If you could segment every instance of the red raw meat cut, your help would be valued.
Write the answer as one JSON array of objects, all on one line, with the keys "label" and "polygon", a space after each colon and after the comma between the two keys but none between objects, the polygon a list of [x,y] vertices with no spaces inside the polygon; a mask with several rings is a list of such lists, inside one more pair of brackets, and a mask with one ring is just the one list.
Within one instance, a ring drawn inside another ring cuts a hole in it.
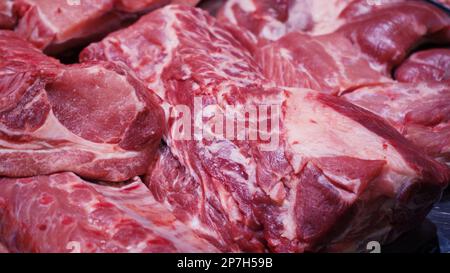
[{"label": "red raw meat cut", "polygon": [[333,32],[343,24],[359,16],[370,12],[386,5],[399,2],[405,2],[405,0],[296,0],[228,0],[222,7],[217,16],[222,21],[231,23],[250,31],[263,41],[267,40],[272,41],[277,40],[286,34],[295,31],[301,31],[313,35],[319,35]]},{"label": "red raw meat cut", "polygon": [[[50,54],[57,54],[63,51],[77,46],[86,44],[90,41],[97,39],[110,32],[119,28],[131,20],[136,17],[137,13],[143,13],[171,2],[164,0],[64,0],[16,0],[13,8],[18,11],[19,23],[15,31],[39,48]],[[182,2],[186,4],[194,5],[199,1],[191,0]]]},{"label": "red raw meat cut", "polygon": [[[217,105],[220,113],[228,106],[239,116],[240,107],[260,105],[277,105],[281,107],[279,131],[275,130],[270,136],[279,136],[279,142],[270,150],[262,149],[262,140],[232,140],[225,138],[178,140],[179,130],[175,125],[179,116],[169,116],[169,129],[165,138],[171,153],[163,150],[147,177],[146,181],[157,200],[169,205],[177,218],[186,223],[195,223],[198,229],[220,234],[220,240],[232,239],[242,251],[264,251],[266,247],[275,252],[363,250],[369,240],[378,240],[382,243],[390,242],[423,219],[450,179],[448,167],[418,152],[415,147],[379,117],[339,98],[306,89],[277,88],[263,76],[247,47],[229,26],[224,26],[202,10],[174,5],[163,8],[141,18],[136,24],[110,35],[101,42],[90,46],[81,53],[81,61],[106,60],[125,63],[163,99],[169,109],[181,104],[192,110],[195,106],[195,96],[202,96],[202,106]],[[197,120],[208,121],[210,116],[191,117],[195,129],[199,125]],[[170,183],[174,177],[183,187]],[[254,116],[247,123],[258,123]],[[169,172],[167,166],[176,171]]]},{"label": "red raw meat cut", "polygon": [[63,51],[83,44],[90,40],[95,39],[103,33],[118,29],[123,21],[130,17],[126,14],[115,11],[112,0],[90,0],[84,1],[50,0],[16,0],[14,6],[18,14],[19,22],[15,30],[19,35],[32,43],[37,47],[48,53],[57,54]]},{"label": "red raw meat cut", "polygon": [[216,16],[219,11],[227,0],[202,0],[204,1],[200,1],[199,5],[197,6],[204,10],[208,11],[210,15],[215,16]]},{"label": "red raw meat cut", "polygon": [[71,171],[88,178],[112,181],[122,181],[145,173],[152,156],[157,149],[164,129],[164,113],[157,100],[137,78],[124,66],[103,63],[63,66],[53,59],[46,56],[10,31],[0,31],[0,109],[0,175],[10,177],[30,176],[65,171]]},{"label": "red raw meat cut", "polygon": [[431,49],[429,50],[421,51],[414,54],[410,57],[396,70],[395,75],[396,80],[403,82],[421,82],[425,81],[440,82],[445,82],[450,84],[450,49]]},{"label": "red raw meat cut", "polygon": [[[221,82],[224,89],[234,89],[236,93],[248,91],[239,89],[264,80],[250,54],[232,35],[201,10],[185,8],[178,6],[172,6],[159,10],[143,17],[138,23],[124,30],[117,32],[99,44],[94,44],[81,53],[81,59],[108,59],[116,61],[122,61],[131,67],[169,105],[181,105],[193,106],[192,87],[198,89],[198,95],[206,95],[205,103],[214,103],[214,96],[208,94],[209,90],[202,90],[208,85],[219,91]],[[264,251],[264,246],[255,234],[244,222],[251,226],[255,226],[254,214],[251,210],[252,203],[251,191],[246,189],[256,182],[253,177],[249,183],[248,178],[254,170],[255,164],[242,153],[239,146],[226,140],[222,143],[198,143],[194,140],[182,141],[174,141],[167,139],[174,154],[188,170],[189,174],[197,173],[197,183],[202,185],[192,190],[198,191],[199,199],[198,208],[185,208],[186,212],[192,215],[184,217],[200,222],[202,226],[225,229],[224,236],[236,239],[244,251]],[[202,165],[212,167],[222,161],[227,165],[222,175],[217,169],[209,170]],[[230,161],[226,155],[220,155],[221,152],[236,154],[235,162]],[[181,90],[186,89],[186,95],[176,91],[177,87]],[[227,179],[223,182],[213,182],[217,179]],[[231,95],[224,93],[224,100]],[[240,188],[240,191],[233,191],[233,188]],[[188,81],[193,76],[196,81]],[[252,92],[258,93],[260,89],[256,89]],[[202,193],[204,186],[208,191]],[[170,134],[176,134],[174,129]],[[245,166],[248,159],[249,166]],[[239,206],[244,210],[241,213]]]},{"label": "red raw meat cut", "polygon": [[15,26],[16,22],[15,13],[14,15],[13,8],[13,1],[11,0],[1,0],[0,3],[0,29],[11,29]]},{"label": "red raw meat cut", "polygon": [[116,9],[123,11],[130,12],[143,12],[155,9],[164,5],[171,4],[169,3],[176,4],[182,4],[186,5],[195,6],[201,0],[115,0]]},{"label": "red raw meat cut", "polygon": [[[201,195],[199,190],[202,185],[191,176],[188,169],[181,165],[179,161],[174,157],[167,146],[163,146],[160,150],[154,164],[150,167],[149,172],[145,179],[147,185],[153,194],[155,199],[161,203],[170,204],[168,208],[174,216],[190,225],[190,228],[200,234],[223,252],[234,252],[239,251],[239,247],[233,240],[230,233],[227,232],[227,227],[223,225],[216,225],[212,228],[203,224],[201,220],[201,215],[195,217],[196,212],[202,209]],[[193,216],[191,220],[189,216]]]},{"label": "red raw meat cut", "polygon": [[450,164],[450,86],[441,84],[428,82],[422,82],[413,84],[405,83],[399,83],[382,85],[362,88],[343,96],[349,101],[381,116],[391,122],[405,137],[413,142],[419,147],[423,148],[425,152]]},{"label": "red raw meat cut", "polygon": [[147,188],[138,178],[127,184],[115,187],[93,184],[84,181],[72,173],[62,173],[49,176],[40,176],[29,178],[14,179],[10,178],[0,178],[0,235],[4,243],[11,252],[218,252],[216,248],[205,240],[195,234],[188,228],[174,217],[163,205],[155,201]]},{"label": "red raw meat cut", "polygon": [[[410,50],[431,36],[450,28],[450,17],[427,3],[413,2],[404,3],[385,6],[359,18],[357,21],[343,25],[339,30],[331,34],[313,37],[299,32],[293,32],[276,41],[261,48],[256,52],[256,57],[261,66],[266,77],[272,79],[276,84],[286,86],[311,88],[324,92],[334,94],[341,94],[359,87],[391,81],[391,70],[402,62]],[[405,24],[412,27],[404,29]]]},{"label": "red raw meat cut", "polygon": [[445,5],[446,7],[450,8],[450,0],[434,0],[434,2]]},{"label": "red raw meat cut", "polygon": [[[419,85],[420,90],[410,85],[397,85],[391,77],[393,68],[400,64],[409,51],[426,39],[450,27],[450,17],[430,5],[416,2],[388,5],[362,16],[356,21],[344,25],[335,33],[314,37],[298,32],[293,32],[276,41],[257,50],[256,57],[261,66],[266,77],[272,79],[277,85],[315,89],[322,92],[339,95],[357,90],[354,94],[347,96],[349,100],[386,118],[403,134],[434,157],[448,161],[448,122],[450,115],[447,105],[449,89],[441,85]],[[396,71],[397,80],[414,81],[413,76],[420,80],[428,80],[434,78],[444,79],[448,62],[445,55],[446,49],[437,50],[435,49],[414,54],[409,60],[404,62]],[[415,112],[422,114],[424,120],[429,119],[428,123],[404,120]],[[414,26],[405,30],[406,23]],[[436,116],[441,119],[436,124]]]}]

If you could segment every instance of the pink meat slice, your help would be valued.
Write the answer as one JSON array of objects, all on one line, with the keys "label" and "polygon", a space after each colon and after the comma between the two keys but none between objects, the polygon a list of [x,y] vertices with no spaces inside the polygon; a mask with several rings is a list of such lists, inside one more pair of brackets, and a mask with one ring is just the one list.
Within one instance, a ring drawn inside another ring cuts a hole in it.
[{"label": "pink meat slice", "polygon": [[164,130],[163,118],[164,114],[156,98],[149,93],[146,87],[123,66],[106,63],[97,63],[68,66],[63,66],[55,60],[44,55],[10,31],[0,31],[0,53],[3,57],[0,63],[0,175],[10,177],[32,176],[65,171],[72,171],[85,177],[110,181],[122,181],[144,173],[156,150]]},{"label": "pink meat slice", "polygon": [[[264,80],[250,54],[229,31],[216,23],[214,19],[201,10],[174,5],[149,14],[127,29],[115,33],[101,43],[92,45],[81,54],[81,60],[94,59],[126,62],[169,106],[182,105],[193,108],[193,87],[201,97],[203,95],[203,105],[214,104],[217,92],[230,88],[239,95],[247,91],[247,85]],[[174,155],[188,171],[190,175],[196,174],[199,186],[194,189],[200,197],[196,208],[186,208],[187,218],[194,222],[198,222],[201,229],[225,229],[224,237],[230,237],[245,251],[264,251],[264,246],[258,235],[248,226],[257,226],[254,213],[252,211],[252,194],[247,184],[256,182],[254,177],[249,177],[254,170],[255,164],[241,151],[239,146],[231,141],[204,141],[177,140],[177,133],[174,129],[175,120],[171,119],[169,133],[166,138]],[[221,172],[213,166],[217,164],[226,165]],[[235,162],[229,160],[229,154],[236,153]],[[224,99],[233,99],[233,96],[224,92]],[[260,88],[255,88],[254,92],[258,92]],[[181,90],[186,90],[185,96]]]},{"label": "pink meat slice", "polygon": [[[125,25],[140,13],[144,13],[171,2],[164,0],[148,0],[144,1],[126,0],[53,0],[17,0],[14,5],[14,9],[18,11],[19,23],[16,29],[18,34],[49,54],[57,54],[65,50],[78,46],[83,45]],[[195,5],[198,1],[184,1],[186,4]]]},{"label": "pink meat slice", "polygon": [[[270,148],[261,138],[240,140],[224,138],[180,139],[180,133],[187,133],[176,126],[180,115],[168,115],[169,127],[165,139],[170,149],[161,151],[158,160],[150,169],[146,182],[157,200],[169,205],[177,218],[197,230],[219,235],[217,240],[231,241],[243,251],[261,251],[268,250],[281,252],[363,250],[368,241],[390,242],[425,217],[432,203],[437,200],[450,178],[447,167],[422,154],[381,118],[339,98],[304,89],[277,88],[263,76],[253,58],[251,52],[228,25],[223,25],[202,10],[174,5],[160,9],[142,18],[129,28],[113,33],[99,43],[93,44],[82,52],[81,61],[106,60],[125,63],[161,97],[169,109],[182,105],[194,111],[196,95],[202,97],[201,106],[216,105],[220,114],[228,105],[242,120],[238,108],[265,104],[281,107],[280,116],[268,118],[270,122],[279,120],[278,130],[271,131],[270,137],[275,140]],[[196,120],[208,123],[210,116],[190,117],[194,128],[201,125]],[[248,123],[256,123],[254,116]]]},{"label": "pink meat slice", "polygon": [[78,1],[54,0],[50,1],[46,0],[19,0],[14,2],[19,18],[18,24],[15,30],[21,37],[29,41],[41,50],[45,50],[46,53],[57,54],[65,50],[82,44],[89,40],[94,39],[103,33],[111,31],[120,27],[122,21],[128,18],[125,14],[114,11],[113,0],[98,0]]},{"label": "pink meat slice", "polygon": [[201,0],[116,0],[115,3],[117,9],[128,12],[143,12],[155,9],[168,4],[181,4],[193,6],[197,5]]},{"label": "pink meat slice", "polygon": [[383,73],[385,67],[379,64],[373,59],[357,49],[353,42],[339,34],[333,34],[324,36],[314,37],[298,32],[292,32],[275,42],[258,49],[256,53],[256,59],[261,66],[265,76],[276,84],[282,86],[308,88],[335,95],[339,95],[345,92],[358,87],[392,81],[388,73]]},{"label": "pink meat slice", "polygon": [[178,220],[161,204],[155,201],[149,191],[141,181],[137,178],[127,184],[114,187],[88,183],[72,173],[60,173],[47,176],[39,176],[19,179],[5,178],[0,178],[0,232],[2,240],[11,252],[151,252],[218,252],[217,248],[195,234],[191,230]]},{"label": "pink meat slice", "polygon": [[13,10],[13,0],[4,0],[0,1],[0,29],[11,29],[15,26],[16,22],[16,18],[14,13]]},{"label": "pink meat slice", "polygon": [[[302,251],[318,250],[335,251],[363,249],[367,241],[375,238],[381,242],[391,242],[401,233],[425,217],[432,203],[439,199],[440,191],[449,179],[449,171],[445,165],[439,164],[418,152],[416,147],[407,141],[393,128],[386,124],[384,120],[352,104],[344,102],[339,98],[308,90],[292,90],[292,95],[285,101],[284,133],[286,137],[285,150],[295,174],[289,182],[290,190],[282,207],[271,207],[268,219],[269,244],[273,245],[277,251]],[[424,197],[418,206],[414,199]],[[334,124],[331,130],[329,124]]]},{"label": "pink meat slice", "polygon": [[215,16],[216,16],[219,11],[225,3],[228,0],[202,0],[204,1],[200,1],[199,5],[197,6],[209,12],[210,15]]},{"label": "pink meat slice", "polygon": [[[256,58],[260,64],[266,77],[273,80],[278,85],[294,87],[310,88],[324,92],[337,95],[365,86],[392,81],[391,77],[392,69],[405,59],[409,51],[429,37],[441,32],[450,27],[450,17],[431,5],[414,1],[407,3],[388,5],[360,17],[356,20],[344,25],[338,30],[331,34],[313,37],[299,32],[293,32],[276,41],[258,49],[256,53]],[[409,23],[412,27],[405,30],[404,26]]]},{"label": "pink meat slice", "polygon": [[219,11],[217,16],[221,21],[231,23],[249,31],[259,38],[261,42],[274,41],[291,32],[295,31],[299,31],[313,35],[319,35],[331,33],[347,22],[352,20],[357,17],[371,12],[389,4],[400,2],[405,2],[405,0],[379,0],[375,1],[359,0],[258,0],[248,0],[244,1],[236,0],[228,0]]},{"label": "pink meat slice", "polygon": [[448,85],[430,82],[412,83],[398,83],[375,86],[358,89],[351,93],[344,95],[344,98],[351,102],[377,114],[385,118],[407,138],[430,155],[448,163],[450,159],[450,105],[450,89]]},{"label": "pink meat slice", "polygon": [[[202,223],[201,215],[196,216],[199,218],[190,218],[200,211],[202,207],[213,210],[214,207],[206,206],[201,202],[202,198],[200,189],[201,185],[189,172],[171,152],[168,146],[162,146],[159,151],[156,161],[151,166],[144,180],[155,198],[158,202],[171,205],[166,206],[169,211],[179,219],[189,225],[191,229],[195,231],[212,244],[219,248],[221,252],[232,252],[239,251],[239,246],[228,231],[226,226],[217,224],[211,227],[198,229],[198,225]],[[216,215],[218,221],[222,220],[225,224],[228,220],[221,215]],[[215,213],[212,210],[211,214]]]},{"label": "pink meat slice", "polygon": [[0,242],[0,253],[9,253],[9,251],[4,244]]},{"label": "pink meat slice", "polygon": [[395,72],[395,79],[401,82],[424,82],[422,81],[430,82],[443,82],[450,83],[450,49],[432,49],[428,50],[420,51],[412,55],[404,62],[401,65]]}]

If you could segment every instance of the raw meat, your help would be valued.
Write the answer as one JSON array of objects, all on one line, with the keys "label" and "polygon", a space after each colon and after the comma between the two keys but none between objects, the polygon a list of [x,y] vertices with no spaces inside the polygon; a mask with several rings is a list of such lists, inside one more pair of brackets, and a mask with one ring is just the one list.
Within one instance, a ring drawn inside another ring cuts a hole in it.
[{"label": "raw meat", "polygon": [[445,82],[450,84],[450,49],[431,49],[418,52],[409,57],[395,72],[395,79],[402,82],[421,82],[425,81],[440,82]]},{"label": "raw meat", "polygon": [[[81,53],[81,60],[92,59],[104,59],[116,61],[122,61],[128,65],[169,105],[185,105],[193,109],[193,95],[205,96],[204,104],[214,104],[216,94],[207,94],[213,90],[232,89],[237,93],[248,92],[247,88],[242,90],[240,88],[264,80],[250,54],[232,35],[203,12],[197,9],[190,9],[179,6],[169,6],[143,17],[139,22],[124,30],[114,33],[99,44],[92,45]],[[252,203],[251,189],[256,182],[253,177],[248,177],[254,171],[254,163],[241,154],[240,147],[230,141],[205,143],[193,140],[175,141],[177,133],[174,127],[169,128],[169,135],[166,139],[175,155],[187,169],[191,176],[197,177],[196,182],[201,185],[191,190],[199,192],[191,195],[199,195],[198,202],[194,208],[186,207],[190,204],[182,204],[187,214],[184,218],[214,230],[225,229],[224,237],[230,237],[237,241],[243,251],[264,251],[264,246],[257,235],[248,226],[255,226],[255,216],[251,209]],[[210,170],[204,168],[215,164],[226,165],[221,172],[215,169]],[[223,152],[237,155],[233,163]],[[231,95],[224,92],[224,101]],[[187,93],[176,92],[177,88]],[[258,93],[259,89],[255,88],[254,93]],[[198,91],[192,93],[192,87]],[[238,202],[241,207],[243,211],[238,208]],[[175,122],[169,120],[169,125]],[[192,76],[196,80],[189,80]],[[238,191],[232,189],[243,188]]]},{"label": "raw meat", "polygon": [[4,246],[0,241],[0,253],[9,253],[8,248],[7,250],[6,246]]},{"label": "raw meat", "polygon": [[11,0],[1,0],[0,3],[0,29],[11,29],[15,26],[16,22],[15,14],[13,12],[13,8],[12,10],[13,5],[13,1]]},{"label": "raw meat", "polygon": [[[145,12],[171,2],[164,0],[91,0],[15,0],[15,9],[18,11],[19,23],[16,29],[17,33],[31,42],[39,48],[50,54],[57,54],[65,50],[85,44],[127,24],[128,21],[135,19],[137,14]],[[182,1],[187,4],[195,5],[198,1]]]},{"label": "raw meat", "polygon": [[46,0],[17,0],[15,3],[15,8],[18,12],[19,21],[15,31],[22,37],[26,39],[47,53],[55,55],[67,49],[76,47],[96,38],[100,38],[102,34],[119,28],[122,22],[130,18],[126,14],[115,11],[112,0],[94,0],[80,1],[54,0],[50,1]]},{"label": "raw meat", "polygon": [[[278,85],[311,88],[324,92],[338,95],[355,89],[359,87],[391,81],[392,69],[403,61],[410,50],[431,36],[450,28],[450,18],[444,13],[428,4],[416,2],[410,2],[387,6],[360,17],[357,21],[346,24],[337,31],[331,34],[313,37],[299,32],[293,32],[276,41],[259,49],[255,55],[262,67],[264,74]],[[405,24],[410,24],[410,28],[404,29]]]},{"label": "raw meat", "polygon": [[448,8],[450,8],[450,0],[431,0],[431,2],[433,2],[443,5]]},{"label": "raw meat", "polygon": [[114,4],[116,9],[127,12],[131,13],[136,12],[140,12],[140,13],[155,9],[167,4],[171,3],[178,4],[183,4],[195,6],[200,0],[116,0]]},{"label": "raw meat", "polygon": [[[377,116],[339,98],[306,89],[277,88],[264,77],[252,57],[252,53],[229,26],[225,26],[198,9],[176,6],[168,6],[145,16],[131,27],[111,34],[101,42],[90,46],[81,53],[81,61],[106,60],[126,63],[163,99],[170,109],[182,104],[192,110],[195,106],[195,96],[201,96],[201,106],[217,105],[218,114],[228,107],[243,120],[247,115],[239,116],[240,107],[267,105],[280,106],[280,116],[266,118],[274,127],[268,136],[279,138],[272,149],[265,149],[263,140],[221,138],[216,128],[208,132],[216,137],[186,140],[179,139],[180,129],[175,125],[180,116],[168,116],[169,130],[165,138],[172,154],[163,151],[159,157],[172,163],[154,165],[146,180],[156,198],[169,206],[179,220],[195,224],[213,234],[219,233],[222,240],[230,236],[242,251],[263,251],[267,246],[271,251],[285,252],[363,250],[368,241],[390,242],[423,219],[450,179],[447,167],[423,155],[394,129]],[[198,121],[208,122],[212,116],[191,116],[194,131],[199,125]],[[182,188],[162,180],[171,181],[174,175],[181,185],[189,185]],[[178,171],[172,174],[163,166],[167,164]],[[254,116],[247,123],[254,124],[259,121]],[[278,118],[280,123],[278,128],[274,123]],[[258,127],[257,131],[260,136],[262,129]],[[195,203],[188,200],[200,200]]]},{"label": "raw meat", "polygon": [[[450,24],[450,17],[428,4],[409,2],[401,4],[401,10],[395,5],[389,5],[360,17],[357,21],[346,24],[337,31],[331,34],[313,37],[299,32],[292,32],[280,39],[257,50],[256,57],[261,66],[266,77],[271,79],[278,85],[295,87],[310,88],[329,94],[340,95],[356,91],[345,97],[352,102],[370,110],[387,119],[403,134],[432,156],[448,162],[448,121],[450,117],[447,105],[449,89],[444,86],[422,84],[418,90],[415,86],[397,84],[391,77],[392,71],[407,56],[408,52],[429,37],[449,28]],[[405,81],[416,81],[429,80],[430,77],[444,79],[447,72],[446,49],[425,51],[414,55],[396,70],[396,78]],[[424,116],[420,122],[406,119],[414,113],[419,113]],[[403,30],[405,24],[414,25],[407,31]],[[437,121],[438,116],[441,120]]]},{"label": "raw meat", "polygon": [[198,6],[199,7],[209,12],[211,16],[216,16],[221,7],[222,7],[227,0],[201,0]]},{"label": "raw meat", "polygon": [[348,101],[365,108],[383,117],[389,121],[407,138],[423,149],[426,153],[450,164],[450,89],[448,85],[426,82],[412,84],[406,83],[398,83],[367,87],[356,90],[344,96]]},{"label": "raw meat", "polygon": [[270,79],[277,85],[292,87],[297,87],[308,88],[335,95],[339,95],[347,91],[358,87],[392,81],[389,75],[386,71],[385,65],[377,64],[375,60],[358,50],[357,46],[350,40],[344,37],[338,33],[319,37],[314,37],[298,32],[292,32],[275,42],[258,49],[255,56],[256,60],[260,63],[265,76]]},{"label": "raw meat", "polygon": [[31,176],[66,171],[72,171],[87,178],[114,181],[122,181],[145,173],[147,167],[159,145],[164,128],[164,114],[156,98],[123,66],[106,63],[97,63],[68,66],[63,66],[53,59],[44,55],[10,31],[0,31],[0,103],[0,175],[10,177]]},{"label": "raw meat", "polygon": [[229,22],[245,29],[249,30],[264,42],[265,40],[274,41],[293,31],[301,31],[313,35],[318,35],[330,33],[334,31],[345,23],[361,15],[366,14],[383,6],[393,3],[402,2],[406,0],[300,0],[228,0],[219,12],[217,16],[222,21]]},{"label": "raw meat", "polygon": [[0,237],[11,252],[218,252],[216,248],[203,239],[199,237],[167,211],[163,205],[155,201],[146,187],[138,178],[127,184],[115,187],[92,184],[84,181],[72,173],[62,173],[49,176],[40,176],[29,178],[14,179],[10,178],[0,178]]}]

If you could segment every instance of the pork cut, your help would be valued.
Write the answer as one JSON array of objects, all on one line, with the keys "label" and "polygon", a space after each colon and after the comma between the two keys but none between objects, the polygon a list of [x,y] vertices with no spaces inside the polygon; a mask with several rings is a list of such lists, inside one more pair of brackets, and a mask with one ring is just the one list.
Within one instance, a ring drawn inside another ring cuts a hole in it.
[{"label": "pork cut", "polygon": [[0,29],[11,29],[15,26],[16,22],[15,13],[14,15],[13,8],[13,1],[11,0],[3,0],[1,1],[0,2]]},{"label": "pork cut", "polygon": [[[312,36],[297,32],[289,33],[277,41],[258,49],[256,57],[262,68],[265,76],[273,80],[276,84],[286,86],[312,88],[320,91],[338,95],[355,89],[359,87],[392,81],[391,75],[393,68],[402,63],[411,50],[428,39],[450,28],[450,17],[436,8],[428,4],[413,1],[406,3],[387,5],[344,25],[337,31],[327,35]],[[411,24],[411,28],[404,29],[405,24]]]},{"label": "pork cut", "polygon": [[420,51],[411,56],[396,69],[395,74],[395,79],[401,82],[439,82],[450,83],[450,49],[432,49],[428,50]]},{"label": "pork cut", "polygon": [[[432,156],[448,162],[448,121],[450,114],[447,109],[449,88],[442,84],[422,84],[418,86],[404,84],[400,84],[391,77],[396,66],[401,65],[395,72],[396,78],[401,81],[418,81],[410,78],[429,81],[430,77],[444,79],[448,62],[445,57],[446,49],[425,51],[415,54],[405,62],[404,60],[413,48],[434,36],[446,31],[450,26],[450,17],[429,4],[416,2],[387,5],[360,17],[356,21],[345,24],[334,33],[318,36],[313,36],[298,32],[291,32],[278,40],[258,49],[255,55],[265,75],[278,85],[295,87],[310,88],[326,93],[337,95],[348,94],[347,99],[386,118],[403,134]],[[404,25],[408,23],[414,26],[404,31]],[[409,120],[414,116],[418,118],[422,114],[420,121]],[[443,38],[440,42],[450,42]]]},{"label": "pork cut", "polygon": [[[445,162],[450,163],[450,86],[431,82],[411,83],[397,83],[366,87],[358,89],[344,96],[348,101],[365,108],[383,117],[399,130],[405,137],[413,142],[427,153]],[[425,72],[429,71],[425,68]]]},{"label": "pork cut", "polygon": [[[170,203],[170,209],[174,216],[186,223],[191,229],[217,247],[222,252],[236,252],[240,251],[239,245],[235,243],[231,233],[229,233],[226,225],[222,225],[207,226],[203,228],[198,228],[202,223],[201,214],[195,217],[202,207],[200,189],[200,183],[194,179],[187,168],[182,165],[172,153],[169,147],[164,145],[159,149],[155,162],[150,167],[144,181],[149,188],[156,200],[161,203]],[[216,215],[217,221],[221,220],[222,215]],[[208,209],[214,209],[209,206],[204,206]],[[208,213],[214,215],[214,210]],[[223,219],[225,223],[228,221]]]},{"label": "pork cut", "polygon": [[203,0],[202,2],[201,0],[198,6],[198,7],[209,12],[210,15],[215,16],[216,16],[219,11],[227,0]]},{"label": "pork cut", "polygon": [[334,33],[326,36],[314,37],[298,32],[291,32],[275,42],[258,49],[256,52],[255,57],[260,65],[265,76],[270,79],[277,85],[283,86],[309,88],[333,95],[339,95],[355,88],[362,86],[391,82],[392,81],[387,70],[387,65],[378,63],[374,59],[360,51],[356,45],[350,40],[338,33]]},{"label": "pork cut", "polygon": [[217,17],[222,21],[231,23],[248,30],[259,38],[260,42],[269,41],[274,41],[291,32],[295,31],[299,31],[313,35],[319,35],[331,33],[347,22],[351,21],[359,16],[369,13],[386,5],[399,2],[405,2],[406,0],[328,0],[250,0],[243,1],[238,0],[227,0],[218,13]]},{"label": "pork cut", "polygon": [[[247,49],[240,44],[229,31],[216,23],[214,19],[198,9],[190,9],[179,6],[171,6],[154,12],[144,17],[137,23],[108,37],[101,43],[92,45],[81,53],[81,60],[100,59],[123,62],[130,66],[169,106],[184,105],[192,109],[194,105],[194,97],[196,93],[202,100],[201,105],[215,105],[217,91],[229,89],[237,94],[249,93],[247,86],[264,80]],[[173,124],[175,119],[169,119],[169,134],[166,139],[173,154],[196,180],[197,186],[191,189],[193,195],[200,195],[194,207],[186,207],[188,203],[182,204],[187,214],[184,218],[196,223],[200,229],[224,230],[223,234],[239,244],[243,251],[264,251],[264,244],[259,240],[260,235],[248,226],[258,226],[252,209],[252,193],[256,183],[254,175],[256,165],[253,160],[242,154],[238,145],[226,140],[222,142],[215,141],[175,140],[178,134]],[[233,98],[227,92],[223,92],[224,100]],[[233,163],[226,154],[235,154]],[[255,87],[253,93],[259,93],[260,89]],[[218,164],[222,166],[222,170],[213,167]]]},{"label": "pork cut", "polygon": [[[172,1],[158,0],[45,0],[16,0],[14,6],[18,13],[19,21],[16,31],[19,35],[32,43],[39,48],[50,54],[57,54],[69,49],[86,44],[91,41],[100,38],[104,35],[123,26],[136,19],[137,15],[169,3]],[[194,5],[199,1],[177,1],[187,4]]]},{"label": "pork cut", "polygon": [[45,55],[10,31],[0,31],[0,106],[0,175],[10,177],[31,176],[66,171],[72,171],[84,177],[112,181],[122,181],[145,173],[147,167],[159,145],[164,128],[164,114],[157,100],[146,88],[126,67],[109,63],[98,63],[64,66],[57,61]]},{"label": "pork cut", "polygon": [[201,0],[116,0],[115,3],[116,9],[123,11],[132,13],[133,12],[138,12],[140,13],[152,10],[171,3],[176,4],[180,4],[194,6]]},{"label": "pork cut", "polygon": [[[178,138],[185,131],[176,126],[179,115],[168,115],[169,127],[165,138],[171,153],[160,151],[159,161],[169,160],[174,173],[167,171],[165,164],[155,163],[149,172],[146,181],[156,199],[170,207],[176,217],[196,230],[209,231],[213,234],[220,234],[220,240],[231,240],[243,251],[264,251],[267,247],[270,251],[285,252],[363,250],[368,241],[390,242],[425,217],[433,202],[437,200],[450,177],[447,167],[422,154],[381,118],[340,98],[307,89],[277,87],[265,77],[252,56],[252,52],[229,25],[224,25],[198,9],[173,5],[160,9],[145,16],[128,28],[111,34],[101,42],[90,46],[81,53],[81,61],[105,60],[127,64],[166,103],[169,110],[182,104],[195,113],[196,97],[201,97],[200,106],[216,106],[216,113],[226,115],[225,109],[230,107],[240,120],[248,116],[239,114],[241,107],[268,105],[280,106],[280,116],[267,118],[274,128],[268,133],[271,138],[278,137],[273,149],[267,149],[262,138],[241,140],[220,137],[217,127],[208,131],[214,137],[188,140]],[[211,115],[190,117],[193,130],[211,120]],[[260,122],[256,116],[248,120],[249,125]],[[258,126],[257,132],[260,136],[263,130]],[[177,184],[171,183],[175,176]],[[273,124],[278,119],[279,127]]]},{"label": "pork cut", "polygon": [[9,253],[8,249],[7,249],[5,245],[0,242],[0,253]]},{"label": "pork cut", "polygon": [[70,252],[74,253],[97,252],[218,252],[216,248],[205,240],[195,234],[188,228],[174,217],[161,203],[155,201],[143,183],[137,178],[126,184],[115,187],[88,183],[72,173],[60,173],[47,176],[39,176],[27,178],[0,178],[0,237],[11,252]]}]

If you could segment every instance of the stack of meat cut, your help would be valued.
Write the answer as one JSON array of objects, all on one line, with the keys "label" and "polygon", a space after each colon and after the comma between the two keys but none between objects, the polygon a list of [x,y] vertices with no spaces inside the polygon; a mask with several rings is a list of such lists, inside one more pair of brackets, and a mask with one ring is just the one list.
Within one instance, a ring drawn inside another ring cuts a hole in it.
[{"label": "stack of meat cut", "polygon": [[[450,15],[424,1],[383,0],[379,1],[339,0],[320,1],[286,0],[208,1],[194,8],[198,1],[168,1],[84,0],[80,1],[4,0],[0,3],[0,59],[0,252],[322,252],[365,251],[369,242],[392,243],[401,235],[420,224],[450,181]],[[202,109],[214,106],[216,115],[236,114],[238,118],[226,124],[239,129],[239,120],[247,119],[245,124],[259,124],[262,115],[241,115],[240,110],[267,105],[278,106],[269,112],[270,132],[257,125],[255,134],[269,136],[270,146],[266,138],[221,138],[218,126],[210,128],[210,137],[180,138],[180,119],[188,120],[190,126],[181,130],[193,133],[212,120],[212,115],[195,115],[199,103]],[[52,57],[84,46],[76,64],[64,64]],[[190,116],[174,114],[180,107],[194,114]]]}]

